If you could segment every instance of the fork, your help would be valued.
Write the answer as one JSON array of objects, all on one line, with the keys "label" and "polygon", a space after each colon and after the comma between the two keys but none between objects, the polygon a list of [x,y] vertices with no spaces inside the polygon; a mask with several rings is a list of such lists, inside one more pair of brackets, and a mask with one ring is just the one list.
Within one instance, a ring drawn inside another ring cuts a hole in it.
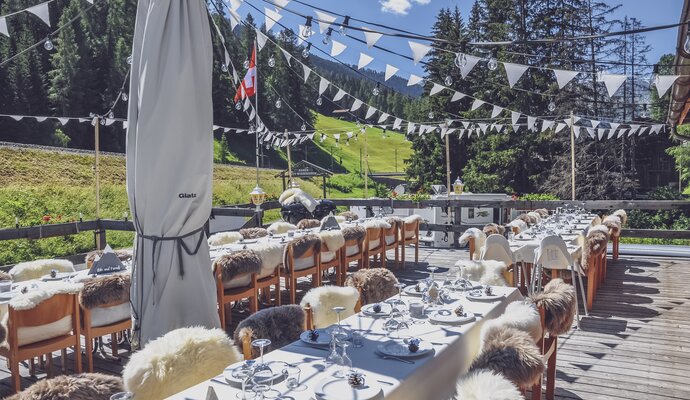
[{"label": "fork", "polygon": [[416,362],[412,360],[408,360],[392,356],[387,355],[379,354],[379,357],[383,359],[389,359],[398,361],[410,364],[414,364]]}]

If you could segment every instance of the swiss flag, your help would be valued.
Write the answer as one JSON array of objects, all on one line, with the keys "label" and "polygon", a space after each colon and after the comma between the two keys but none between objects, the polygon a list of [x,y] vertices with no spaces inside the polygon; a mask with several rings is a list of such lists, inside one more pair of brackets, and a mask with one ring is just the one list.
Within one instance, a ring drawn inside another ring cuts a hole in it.
[{"label": "swiss flag", "polygon": [[234,100],[236,102],[247,97],[253,96],[256,92],[256,45],[254,45],[250,62],[249,67],[245,76],[237,90]]}]

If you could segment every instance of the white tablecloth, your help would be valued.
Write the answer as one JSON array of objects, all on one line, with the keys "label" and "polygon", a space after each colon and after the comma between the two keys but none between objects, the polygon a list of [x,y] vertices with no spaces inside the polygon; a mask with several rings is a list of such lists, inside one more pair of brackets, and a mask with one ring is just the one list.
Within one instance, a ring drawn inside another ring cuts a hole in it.
[{"label": "white tablecloth", "polygon": [[[399,361],[381,359],[375,353],[377,345],[389,340],[383,328],[384,319],[376,319],[358,314],[344,320],[343,325],[362,332],[364,339],[364,348],[348,347],[348,354],[353,362],[353,367],[366,375],[367,383],[373,383],[381,386],[387,399],[446,399],[454,393],[456,380],[467,371],[479,348],[481,326],[484,320],[498,317],[509,303],[523,298],[517,289],[506,287],[494,287],[496,294],[503,295],[501,299],[490,302],[468,300],[456,294],[456,302],[442,307],[452,309],[463,303],[466,310],[480,315],[475,321],[459,326],[430,324],[427,320],[420,324],[412,324],[408,334],[429,342],[433,345],[435,353],[416,359],[414,364],[407,364]],[[320,381],[332,375],[337,368],[324,363],[329,351],[313,348],[299,341],[265,355],[265,361],[282,361],[298,365],[301,370],[301,382],[308,387],[301,391],[290,391],[283,381],[273,386],[283,395],[295,399],[314,399],[314,389]],[[228,384],[221,375],[208,381],[203,382],[169,398],[172,399],[205,399],[209,385],[213,387],[220,399],[232,399],[242,390]],[[403,296],[406,301],[420,301],[413,297]]]},{"label": "white tablecloth", "polygon": [[[579,262],[582,254],[582,250],[577,240],[580,233],[585,234],[587,230],[590,226],[594,216],[590,215],[586,215],[574,223],[570,224],[565,228],[569,233],[558,234],[566,243],[570,254],[575,261]],[[540,245],[540,238],[529,238],[529,231],[527,234],[523,233],[518,235],[513,239],[509,241],[511,250],[515,253],[517,261],[521,261],[531,263],[534,261],[535,251]]]}]

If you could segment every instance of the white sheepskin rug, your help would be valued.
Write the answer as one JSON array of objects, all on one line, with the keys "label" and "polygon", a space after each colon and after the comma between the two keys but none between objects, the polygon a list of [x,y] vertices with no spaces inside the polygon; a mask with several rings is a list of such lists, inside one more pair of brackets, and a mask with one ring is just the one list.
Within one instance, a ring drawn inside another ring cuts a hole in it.
[{"label": "white sheepskin rug", "polygon": [[337,323],[337,315],[331,308],[338,306],[346,308],[341,314],[341,320],[355,314],[355,308],[360,296],[359,292],[356,288],[347,286],[346,287],[332,286],[323,286],[310,289],[303,298],[300,304],[303,307],[310,304],[313,314],[313,323],[316,328],[323,328]]},{"label": "white sheepskin rug", "polygon": [[345,240],[343,234],[341,230],[333,230],[329,231],[322,231],[318,233],[318,234],[321,239],[322,243],[326,245],[329,251],[335,251],[339,249],[345,245]]},{"label": "white sheepskin rug", "polygon": [[133,392],[136,398],[151,400],[163,399],[220,374],[229,365],[244,359],[222,329],[208,329],[200,327],[188,327],[172,331],[150,342],[140,351],[133,354],[123,372],[123,379],[126,390]]},{"label": "white sheepskin rug", "polygon": [[458,400],[525,400],[518,388],[511,382],[503,376],[490,370],[478,370],[468,374],[457,383],[457,396],[453,399]]},{"label": "white sheepskin rug", "polygon": [[308,212],[313,212],[318,204],[317,202],[311,195],[299,188],[290,188],[283,192],[279,198],[279,203],[283,206],[288,205],[294,203],[300,203],[306,207],[310,211]]},{"label": "white sheepskin rug", "polygon": [[591,223],[591,226],[594,226],[601,225],[602,221],[600,215],[599,217],[598,215],[594,217]]},{"label": "white sheepskin rug", "polygon": [[622,227],[623,225],[624,227],[627,223],[627,217],[628,219],[627,213],[625,210],[621,209],[617,210],[611,215],[613,215],[618,216],[620,219]]},{"label": "white sheepskin rug", "polygon": [[481,329],[481,340],[483,345],[484,338],[491,329],[497,329],[514,328],[528,333],[536,343],[543,335],[540,316],[538,311],[533,303],[521,301],[515,301],[507,305],[505,312],[500,316],[492,320],[486,320]]},{"label": "white sheepskin rug", "polygon": [[362,223],[362,226],[367,229],[372,228],[380,228],[389,229],[391,228],[391,224],[386,221],[382,219],[370,219],[372,220],[367,220]]},{"label": "white sheepskin rug", "polygon": [[243,239],[243,236],[238,232],[219,232],[212,235],[208,238],[208,242],[209,246],[220,246],[233,243]]},{"label": "white sheepskin rug", "polygon": [[609,228],[604,225],[598,224],[590,227],[587,232],[588,236],[591,232],[596,231],[600,231],[604,233],[608,236],[609,232]]},{"label": "white sheepskin rug", "polygon": [[261,276],[263,276],[267,273],[271,273],[275,268],[283,262],[283,256],[285,244],[275,240],[270,240],[272,241],[260,242],[251,249],[258,254],[262,261]]},{"label": "white sheepskin rug", "polygon": [[16,264],[9,272],[14,282],[18,282],[41,278],[41,277],[50,273],[53,268],[59,272],[74,272],[75,270],[73,265],[69,260],[51,259],[40,259],[32,261]]},{"label": "white sheepskin rug", "polygon": [[269,233],[276,234],[283,234],[288,232],[289,231],[293,230],[297,230],[296,226],[287,222],[281,221],[277,221],[273,223],[267,228],[267,229]]},{"label": "white sheepskin rug", "polygon": [[505,263],[499,261],[489,260],[478,261],[466,260],[460,260],[454,265],[459,268],[462,277],[469,280],[478,282],[484,285],[499,286],[507,286],[507,283],[502,274],[507,268]]},{"label": "white sheepskin rug", "polygon": [[533,211],[527,213],[528,217],[529,217],[537,222],[534,223],[540,223],[542,219],[541,214],[537,212]]},{"label": "white sheepskin rug", "polygon": [[507,226],[511,228],[516,228],[518,234],[527,230],[528,226],[523,220],[519,219],[515,219],[505,226]]},{"label": "white sheepskin rug", "polygon": [[80,283],[54,282],[49,285],[45,285],[35,289],[31,289],[26,293],[20,294],[11,299],[9,303],[12,308],[16,310],[28,310],[34,308],[44,301],[58,294],[78,294],[84,285]]},{"label": "white sheepskin rug", "polygon": [[459,244],[462,246],[467,245],[470,239],[474,239],[474,255],[477,259],[480,257],[481,249],[484,245],[486,241],[487,236],[481,229],[475,228],[469,228],[460,236],[459,240]]},{"label": "white sheepskin rug", "polygon": [[410,224],[419,221],[420,223],[423,222],[423,218],[419,215],[418,214],[414,214],[404,218],[403,220],[405,224]]}]

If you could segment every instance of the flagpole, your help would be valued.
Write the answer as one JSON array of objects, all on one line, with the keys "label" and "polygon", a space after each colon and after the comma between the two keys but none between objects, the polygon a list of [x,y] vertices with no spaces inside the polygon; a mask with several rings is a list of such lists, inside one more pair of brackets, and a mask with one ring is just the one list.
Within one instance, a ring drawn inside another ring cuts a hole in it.
[{"label": "flagpole", "polygon": [[258,56],[256,55],[257,43],[256,37],[255,37],[253,54],[255,55],[255,80],[254,84],[255,104],[255,143],[256,171],[256,175],[257,187],[259,187],[259,127],[259,122],[258,95]]},{"label": "flagpole", "polygon": [[446,133],[445,137],[445,141],[446,163],[446,173],[447,193],[449,198],[450,198],[451,188],[451,182],[450,161],[449,136],[449,134]]},{"label": "flagpole", "polygon": [[570,123],[570,128],[571,159],[571,193],[572,201],[574,201],[576,197],[575,178],[575,149],[574,118],[573,113],[571,110]]},{"label": "flagpole", "polygon": [[291,150],[289,140],[288,130],[286,128],[284,133],[286,142],[287,142],[287,152],[288,172],[288,180],[291,188],[293,185],[292,179],[291,158]]}]

